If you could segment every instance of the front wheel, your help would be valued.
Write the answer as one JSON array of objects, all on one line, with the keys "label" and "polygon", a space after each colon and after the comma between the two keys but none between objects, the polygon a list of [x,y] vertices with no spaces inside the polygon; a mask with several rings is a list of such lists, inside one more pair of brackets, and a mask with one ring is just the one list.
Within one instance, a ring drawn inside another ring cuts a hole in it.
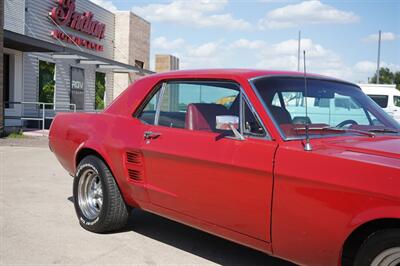
[{"label": "front wheel", "polygon": [[400,229],[392,229],[386,230],[379,231],[369,236],[367,240],[363,244],[360,248],[356,256],[354,263],[355,266],[364,266],[368,265],[373,266],[393,266],[400,265]]},{"label": "front wheel", "polygon": [[86,156],[79,164],[75,177],[73,187],[73,192],[74,204],[77,216],[82,227],[89,231],[99,233],[103,233],[121,229],[126,225],[129,214],[129,208],[125,203],[113,176],[107,166],[102,160],[95,156]]}]

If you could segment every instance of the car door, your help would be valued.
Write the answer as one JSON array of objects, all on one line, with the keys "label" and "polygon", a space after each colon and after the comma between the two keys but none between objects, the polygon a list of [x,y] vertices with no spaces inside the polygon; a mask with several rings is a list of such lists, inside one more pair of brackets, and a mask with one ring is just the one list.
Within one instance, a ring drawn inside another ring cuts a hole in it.
[{"label": "car door", "polygon": [[[144,143],[142,147],[149,198],[151,203],[246,235],[266,241],[270,241],[270,221],[273,175],[273,158],[277,145],[267,137],[266,132],[248,104],[238,85],[231,82],[197,81],[177,81],[164,84],[158,105],[155,121],[146,134]],[[249,135],[243,140],[228,136],[222,137],[227,132],[217,132],[214,118],[218,115],[235,115],[241,118],[241,131],[243,135],[247,129]],[[251,136],[252,127],[256,129]],[[245,115],[249,116],[246,122]]]}]

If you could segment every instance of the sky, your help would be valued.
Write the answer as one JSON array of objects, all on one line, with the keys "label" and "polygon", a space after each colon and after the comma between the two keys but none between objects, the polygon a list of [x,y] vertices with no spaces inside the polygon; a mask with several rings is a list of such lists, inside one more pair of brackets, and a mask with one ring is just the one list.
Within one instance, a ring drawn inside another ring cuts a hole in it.
[{"label": "sky", "polygon": [[[171,54],[180,58],[180,69],[217,68],[249,68],[279,70],[297,70],[298,35],[301,30],[301,51],[306,50],[307,71],[356,82],[366,82],[376,72],[378,48],[378,31],[382,30],[381,55],[381,66],[389,68],[393,71],[400,71],[400,0],[343,0],[327,1],[311,0],[307,1],[285,0],[175,0],[154,1],[135,0],[90,0],[114,12],[129,10],[151,22],[151,49],[150,68],[154,69],[154,54]],[[303,61],[300,69],[303,71]]]}]

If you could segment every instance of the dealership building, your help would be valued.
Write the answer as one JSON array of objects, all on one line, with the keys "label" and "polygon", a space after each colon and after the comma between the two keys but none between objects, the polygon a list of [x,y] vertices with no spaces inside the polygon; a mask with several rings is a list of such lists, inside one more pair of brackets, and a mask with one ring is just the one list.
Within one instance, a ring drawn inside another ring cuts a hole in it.
[{"label": "dealership building", "polygon": [[111,12],[87,0],[4,0],[4,35],[3,78],[5,110],[5,127],[14,127],[47,125],[58,111],[94,112],[103,109],[131,83],[141,76],[153,73],[149,70],[150,44],[150,23],[129,11]]}]

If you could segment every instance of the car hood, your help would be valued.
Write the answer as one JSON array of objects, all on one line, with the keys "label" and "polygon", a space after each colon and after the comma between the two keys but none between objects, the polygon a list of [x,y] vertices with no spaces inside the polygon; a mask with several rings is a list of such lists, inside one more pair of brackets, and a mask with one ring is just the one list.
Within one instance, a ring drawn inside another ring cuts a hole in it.
[{"label": "car hood", "polygon": [[396,136],[391,137],[387,136],[378,136],[374,138],[360,137],[348,138],[344,139],[328,141],[324,144],[349,151],[360,153],[380,156],[392,158],[396,159],[400,159],[400,137]]}]

